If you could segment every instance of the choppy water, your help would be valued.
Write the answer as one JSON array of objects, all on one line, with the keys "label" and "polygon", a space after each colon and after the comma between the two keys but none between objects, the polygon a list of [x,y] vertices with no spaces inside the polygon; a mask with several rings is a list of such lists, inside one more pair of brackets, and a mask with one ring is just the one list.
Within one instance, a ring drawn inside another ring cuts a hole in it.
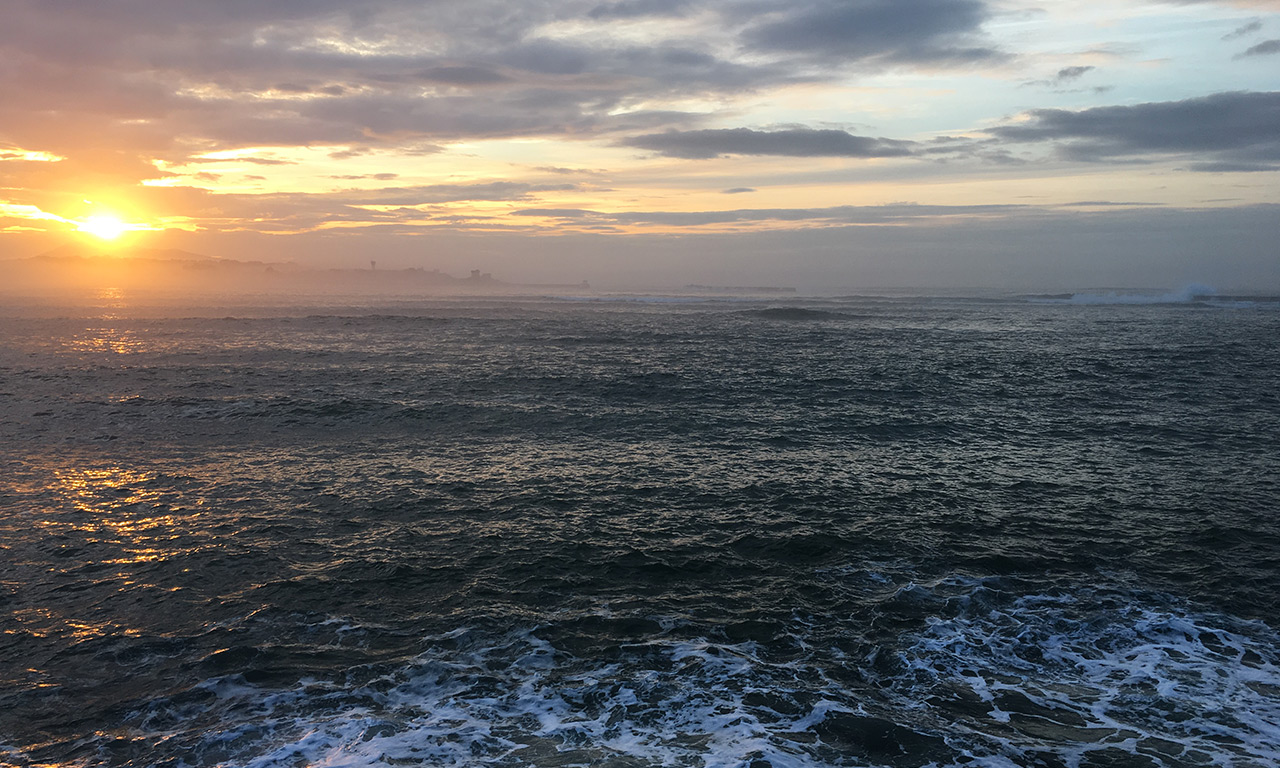
[{"label": "choppy water", "polygon": [[88,309],[0,306],[0,759],[21,766],[979,766],[1269,766],[1280,762],[1280,315],[1274,302],[1133,303],[861,298],[804,302],[492,300],[161,310],[109,296]]}]

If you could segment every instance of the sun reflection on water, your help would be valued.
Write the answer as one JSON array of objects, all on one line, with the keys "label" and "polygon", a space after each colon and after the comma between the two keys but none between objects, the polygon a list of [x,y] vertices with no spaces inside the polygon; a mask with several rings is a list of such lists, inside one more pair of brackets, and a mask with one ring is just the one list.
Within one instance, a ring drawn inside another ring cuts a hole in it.
[{"label": "sun reflection on water", "polygon": [[87,327],[68,341],[68,346],[73,350],[79,352],[108,352],[118,354],[131,354],[144,351],[143,342],[135,331],[122,327],[125,321],[122,311],[126,308],[127,303],[124,291],[118,287],[100,289],[94,298],[100,305],[102,313],[93,319],[97,323]]},{"label": "sun reflection on water", "polygon": [[[0,521],[0,542],[39,541],[34,549],[19,550],[0,543],[0,551],[12,556],[9,571],[27,591],[41,584],[50,598],[42,604],[18,607],[11,612],[12,625],[0,631],[0,637],[63,638],[76,644],[111,637],[142,637],[144,630],[121,622],[121,614],[102,601],[102,587],[123,598],[135,600],[139,590],[173,592],[153,570],[155,564],[179,558],[208,542],[207,537],[193,536],[190,530],[201,511],[172,506],[174,499],[157,473],[115,465],[79,467],[54,459],[46,464],[27,462],[20,476],[7,483],[10,492],[39,502],[27,506],[29,513]],[[77,598],[82,594],[100,596],[87,603]]]},{"label": "sun reflection on water", "polygon": [[[50,502],[33,522],[51,541],[64,539],[90,546],[102,545],[95,563],[120,566],[165,561],[188,551],[192,544],[190,524],[202,512],[172,507],[167,503],[154,473],[113,466],[102,468],[50,468],[46,483],[31,482],[16,485],[18,491],[46,497]],[[127,585],[134,584],[136,575],[123,570],[116,574]]]}]

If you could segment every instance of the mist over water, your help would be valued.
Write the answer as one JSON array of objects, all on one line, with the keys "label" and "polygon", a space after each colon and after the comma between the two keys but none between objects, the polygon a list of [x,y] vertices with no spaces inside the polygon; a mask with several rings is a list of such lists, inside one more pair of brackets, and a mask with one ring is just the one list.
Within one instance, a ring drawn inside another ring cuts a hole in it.
[{"label": "mist over water", "polygon": [[157,308],[106,295],[92,309],[9,304],[0,315],[0,609],[0,760],[23,766],[574,765],[779,766],[1266,766],[1280,761],[1280,522],[1280,348],[1280,312],[1273,302],[1204,302],[1197,287],[1181,302],[866,297],[775,301],[648,297],[470,298]]}]

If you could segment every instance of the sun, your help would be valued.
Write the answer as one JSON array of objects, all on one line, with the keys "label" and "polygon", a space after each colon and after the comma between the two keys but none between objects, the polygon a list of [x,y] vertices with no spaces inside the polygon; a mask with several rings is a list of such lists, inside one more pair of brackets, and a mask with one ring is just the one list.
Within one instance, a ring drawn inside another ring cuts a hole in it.
[{"label": "sun", "polygon": [[105,240],[115,240],[132,227],[111,214],[96,214],[78,223],[77,231],[84,232]]}]

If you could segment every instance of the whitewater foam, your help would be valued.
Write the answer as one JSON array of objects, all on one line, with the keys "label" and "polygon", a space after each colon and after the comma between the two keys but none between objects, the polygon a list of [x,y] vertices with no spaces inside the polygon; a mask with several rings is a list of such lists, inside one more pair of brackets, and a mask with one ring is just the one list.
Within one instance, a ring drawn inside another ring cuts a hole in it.
[{"label": "whitewater foam", "polygon": [[[1006,603],[981,594],[991,589],[979,581],[963,599],[954,615],[931,619],[927,630],[908,642],[900,657],[910,674],[893,683],[903,697],[926,696],[922,684],[944,693],[929,693],[940,710],[960,713],[955,722],[1017,761],[1037,752],[1056,752],[1073,768],[1095,752],[1120,752],[1161,765],[1207,764],[1232,766],[1280,764],[1280,638],[1262,624],[1234,621],[1226,617],[1182,612],[1125,594],[1086,590],[1070,596],[1031,594],[1017,597]],[[966,700],[981,702],[985,718],[964,705]]]},{"label": "whitewater foam", "polygon": [[1077,293],[1063,297],[1038,297],[1030,299],[1035,303],[1091,305],[1113,305],[1182,304],[1208,300],[1218,293],[1213,287],[1193,282],[1181,288],[1163,293],[1129,292]]},{"label": "whitewater foam", "polygon": [[885,606],[911,602],[929,611],[915,632],[869,637],[850,654],[840,646],[868,629],[863,618],[797,616],[785,630],[802,650],[778,655],[762,644],[690,637],[688,621],[649,617],[662,631],[599,656],[576,655],[553,643],[556,623],[497,633],[469,627],[423,639],[429,650],[400,664],[353,668],[344,679],[304,680],[294,688],[276,690],[248,684],[240,674],[209,679],[180,696],[158,700],[128,718],[137,737],[153,743],[185,743],[192,764],[265,768],[298,764],[347,767],[406,764],[442,766],[644,764],[717,768],[859,766],[984,766],[1006,768],[1044,761],[1075,768],[1101,758],[1169,768],[1187,765],[1258,766],[1280,763],[1280,639],[1263,624],[1190,611],[1164,596],[1090,588],[1050,593],[1021,592],[1017,582],[957,577],[920,583],[870,573],[861,589],[877,589]]}]

